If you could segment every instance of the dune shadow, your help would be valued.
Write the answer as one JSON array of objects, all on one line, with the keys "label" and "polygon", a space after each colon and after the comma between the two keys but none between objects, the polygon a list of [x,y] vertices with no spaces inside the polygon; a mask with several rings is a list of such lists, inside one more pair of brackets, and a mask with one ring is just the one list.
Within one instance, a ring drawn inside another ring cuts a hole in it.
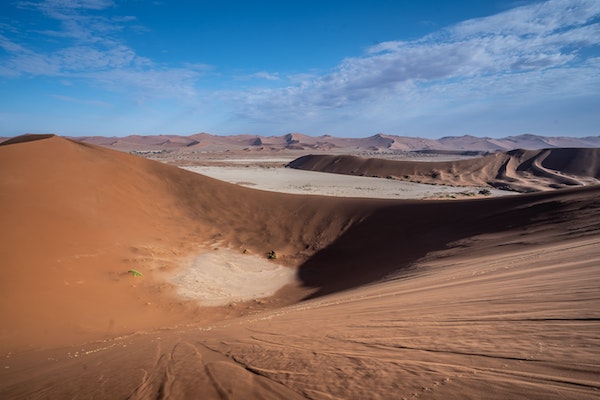
[{"label": "dune shadow", "polygon": [[444,247],[451,242],[464,238],[467,234],[464,229],[452,229],[459,219],[457,214],[451,212],[452,205],[442,204],[433,207],[429,204],[405,204],[376,210],[361,221],[356,223],[348,229],[330,245],[316,253],[299,268],[297,276],[305,287],[318,289],[305,299],[310,299],[353,288],[381,280],[392,274],[400,276],[409,274],[413,268],[414,263],[430,252]]},{"label": "dune shadow", "polygon": [[[376,282],[389,277],[399,278],[416,273],[414,264],[429,253],[455,246],[469,252],[469,248],[456,243],[481,234],[511,231],[517,235],[523,234],[534,225],[544,224],[561,213],[562,202],[552,200],[553,194],[545,193],[494,199],[438,202],[408,202],[376,209],[367,217],[353,225],[327,247],[319,251],[300,266],[296,276],[303,286],[316,289],[306,300]],[[563,217],[563,222],[569,222]]]},{"label": "dune shadow", "polygon": [[51,138],[56,136],[53,134],[25,134],[23,135],[17,136],[6,140],[2,142],[0,142],[0,146],[4,146],[14,144],[23,143],[40,140]]}]

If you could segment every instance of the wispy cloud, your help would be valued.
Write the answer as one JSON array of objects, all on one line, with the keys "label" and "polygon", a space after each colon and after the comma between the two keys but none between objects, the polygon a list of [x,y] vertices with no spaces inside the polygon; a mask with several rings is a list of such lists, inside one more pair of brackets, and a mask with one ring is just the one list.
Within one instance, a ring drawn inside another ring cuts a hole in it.
[{"label": "wispy cloud", "polygon": [[582,49],[600,44],[600,2],[593,0],[552,0],[510,10],[490,17],[469,20],[414,41],[388,41],[369,48],[362,57],[346,58],[330,73],[289,86],[275,89],[255,89],[241,93],[223,93],[241,106],[242,115],[255,119],[268,119],[279,113],[290,115],[318,115],[325,109],[337,109],[353,107],[381,107],[385,102],[409,106],[416,99],[427,97],[427,101],[440,102],[428,96],[442,96],[448,101],[465,93],[478,99],[524,92],[537,93],[545,87],[554,87],[553,80],[570,74],[570,80],[561,91],[578,88],[579,83],[597,79],[596,63],[587,61]]},{"label": "wispy cloud", "polygon": [[101,100],[87,99],[76,98],[71,96],[67,96],[59,94],[53,94],[49,97],[62,101],[66,102],[79,104],[97,106],[95,107],[111,108],[112,104]]},{"label": "wispy cloud", "polygon": [[[118,34],[137,19],[133,16],[114,16],[108,17],[98,11],[109,9],[115,6],[113,0],[45,0],[43,1],[20,1],[17,6],[30,11],[41,13],[48,18],[57,22],[58,29],[32,32],[52,43],[52,51],[30,47],[0,33],[0,46],[8,55],[3,59],[0,75],[6,77],[29,76],[45,76],[87,80],[111,90],[133,92],[140,98],[155,96],[184,97],[194,97],[196,81],[206,72],[209,66],[199,65],[184,65],[175,67],[158,64],[152,60],[137,54],[135,50],[123,42]],[[58,49],[51,39],[58,37],[64,39]]]},{"label": "wispy cloud", "polygon": [[235,79],[240,80],[260,80],[277,81],[281,80],[280,75],[279,73],[272,73],[264,71],[254,73],[250,74],[238,75],[234,77]]},{"label": "wispy cloud", "polygon": [[59,22],[60,28],[57,30],[48,30],[40,31],[39,33],[52,36],[70,38],[75,40],[80,43],[84,42],[88,42],[92,43],[105,41],[109,38],[105,36],[108,32],[120,30],[120,26],[114,23],[109,19],[93,12],[114,7],[114,2],[110,0],[44,0],[42,1],[21,1],[16,4],[21,8],[39,12],[47,17]]}]

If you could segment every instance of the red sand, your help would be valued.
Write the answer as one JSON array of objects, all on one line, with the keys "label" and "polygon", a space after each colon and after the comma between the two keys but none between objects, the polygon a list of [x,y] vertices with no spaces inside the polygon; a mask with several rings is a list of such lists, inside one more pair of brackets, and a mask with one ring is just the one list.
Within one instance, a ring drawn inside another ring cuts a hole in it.
[{"label": "red sand", "polygon": [[[1,266],[2,270],[0,398],[399,398],[541,398],[598,398],[600,365],[600,246],[600,186],[596,186],[490,199],[450,201],[399,201],[296,196],[250,190],[133,156],[56,137],[48,137],[0,146]],[[176,271],[184,258],[211,250],[215,245],[263,256],[272,249],[278,253],[277,262],[297,270],[299,283],[282,289],[274,298],[227,307],[204,308],[178,297],[163,276]],[[569,174],[572,166],[546,155]],[[131,267],[144,273],[143,279],[127,273]],[[599,165],[595,155],[584,164]]]}]

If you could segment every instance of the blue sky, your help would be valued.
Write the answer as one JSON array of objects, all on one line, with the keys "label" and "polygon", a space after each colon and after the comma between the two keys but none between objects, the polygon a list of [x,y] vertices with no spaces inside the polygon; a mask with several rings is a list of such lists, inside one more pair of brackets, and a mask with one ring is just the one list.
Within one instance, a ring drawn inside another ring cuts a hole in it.
[{"label": "blue sky", "polygon": [[554,136],[600,136],[600,0],[481,0],[477,1],[327,0],[232,1],[60,0],[3,0],[0,5],[0,136],[12,136],[28,132],[68,135],[190,134],[194,133],[279,135],[290,132],[362,138],[377,133],[437,138],[450,135],[505,136],[526,133]]}]

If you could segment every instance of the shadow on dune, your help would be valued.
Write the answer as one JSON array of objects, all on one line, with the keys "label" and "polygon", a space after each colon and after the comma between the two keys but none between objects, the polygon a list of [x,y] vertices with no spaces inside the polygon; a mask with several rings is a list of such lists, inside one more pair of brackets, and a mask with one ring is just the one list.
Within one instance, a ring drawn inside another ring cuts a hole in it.
[{"label": "shadow on dune", "polygon": [[413,264],[431,252],[452,248],[459,251],[472,251],[468,239],[485,234],[498,234],[500,242],[483,244],[486,246],[498,246],[509,243],[525,244],[531,241],[539,242],[541,232],[549,233],[544,240],[550,237],[570,237],[599,229],[596,215],[600,209],[600,186],[592,188],[530,194],[506,198],[442,202],[408,202],[376,209],[368,216],[345,231],[337,240],[315,254],[299,268],[297,276],[304,286],[318,289],[304,300],[314,298],[390,278],[406,277],[417,272]]},{"label": "shadow on dune", "polygon": [[18,136],[6,140],[2,142],[0,142],[0,146],[15,144],[28,142],[46,139],[51,138],[56,136],[53,134],[26,134]]}]

